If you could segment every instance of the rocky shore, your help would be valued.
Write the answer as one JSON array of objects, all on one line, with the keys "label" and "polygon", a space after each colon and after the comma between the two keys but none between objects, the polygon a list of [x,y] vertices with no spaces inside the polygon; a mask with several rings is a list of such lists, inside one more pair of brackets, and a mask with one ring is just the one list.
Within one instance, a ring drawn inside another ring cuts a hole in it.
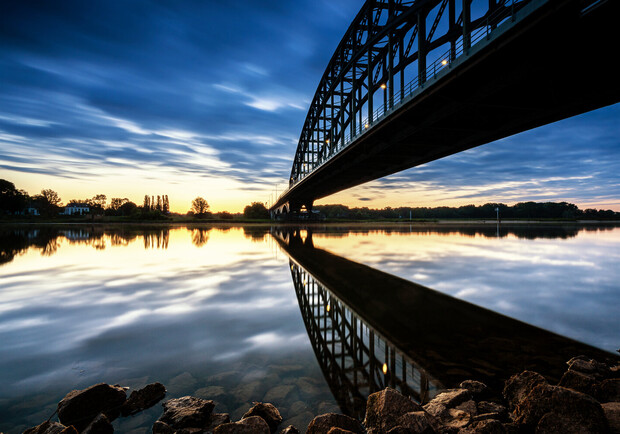
[{"label": "rocky shore", "polygon": [[[306,434],[395,434],[418,433],[466,434],[475,433],[497,434],[548,433],[605,433],[620,434],[620,365],[611,365],[583,357],[576,357],[567,362],[568,368],[558,384],[552,385],[540,374],[528,370],[514,375],[506,381],[502,391],[494,391],[479,381],[467,380],[454,389],[444,390],[423,406],[393,389],[388,388],[369,395],[363,422],[342,414],[329,413],[316,416],[307,427]],[[133,392],[127,397],[125,387],[101,383],[79,391],[71,391],[59,402],[56,413],[59,422],[49,420],[24,432],[26,434],[105,434],[114,432],[112,421],[119,417],[128,417],[153,406],[165,397],[166,389],[161,383],[154,383]],[[187,434],[210,433],[216,434],[275,433],[292,434],[300,432],[293,426],[281,427],[282,417],[274,404],[257,402],[237,421],[231,421],[228,414],[215,412],[216,403],[212,400],[187,396],[163,402],[163,413],[151,428],[154,434]]]}]

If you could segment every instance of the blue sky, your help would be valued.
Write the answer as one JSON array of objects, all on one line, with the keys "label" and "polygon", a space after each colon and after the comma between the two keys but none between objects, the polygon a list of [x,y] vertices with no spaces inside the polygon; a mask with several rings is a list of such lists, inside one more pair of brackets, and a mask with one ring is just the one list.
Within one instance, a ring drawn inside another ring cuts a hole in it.
[{"label": "blue sky", "polygon": [[[168,194],[174,211],[186,212],[194,196],[205,196],[213,210],[239,211],[251,201],[268,201],[277,184],[280,191],[285,187],[301,128],[317,84],[334,50],[363,2],[358,0],[235,1],[62,1],[1,2],[0,7],[0,176],[33,194],[46,187],[58,191],[63,201],[94,196],[97,192],[141,202],[143,194]],[[620,180],[620,105],[615,105],[483,146],[322,199],[321,203],[345,203],[351,206],[434,206],[472,203],[565,200],[584,206],[620,210],[619,188]]]}]

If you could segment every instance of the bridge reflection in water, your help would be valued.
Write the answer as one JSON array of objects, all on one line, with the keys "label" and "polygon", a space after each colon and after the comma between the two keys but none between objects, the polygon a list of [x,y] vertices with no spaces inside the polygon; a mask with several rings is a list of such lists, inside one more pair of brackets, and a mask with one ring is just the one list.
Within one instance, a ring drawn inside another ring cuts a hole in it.
[{"label": "bridge reflection in water", "polygon": [[319,364],[330,387],[343,412],[356,417],[363,417],[366,396],[389,385],[420,402],[425,402],[440,389],[454,387],[466,379],[476,379],[484,382],[497,391],[501,391],[504,381],[513,374],[527,369],[539,372],[553,382],[558,382],[565,369],[565,362],[576,355],[585,355],[599,360],[618,359],[617,355],[522,322],[355,262],[314,247],[311,231],[273,227],[272,235],[290,259],[290,268],[302,316]]},{"label": "bridge reflection in water", "polygon": [[291,261],[291,272],[302,316],[312,345],[324,375],[335,398],[344,412],[359,418],[364,417],[366,399],[369,394],[388,386],[400,390],[403,394],[414,397],[418,402],[427,402],[443,385],[430,376],[411,359],[375,330],[341,300],[322,285],[310,274],[296,263]]}]

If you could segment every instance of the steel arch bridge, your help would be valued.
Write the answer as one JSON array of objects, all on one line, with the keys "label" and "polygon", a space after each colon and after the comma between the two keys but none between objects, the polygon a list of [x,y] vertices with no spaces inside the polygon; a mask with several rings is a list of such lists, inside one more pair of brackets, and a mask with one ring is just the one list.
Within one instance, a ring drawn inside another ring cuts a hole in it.
[{"label": "steel arch bridge", "polygon": [[620,101],[620,89],[612,68],[598,68],[620,40],[615,30],[620,1],[606,0],[367,0],[351,24],[335,51],[321,79],[305,119],[290,173],[289,186],[271,206],[272,216],[312,207],[314,200],[353,186],[513,134]]}]

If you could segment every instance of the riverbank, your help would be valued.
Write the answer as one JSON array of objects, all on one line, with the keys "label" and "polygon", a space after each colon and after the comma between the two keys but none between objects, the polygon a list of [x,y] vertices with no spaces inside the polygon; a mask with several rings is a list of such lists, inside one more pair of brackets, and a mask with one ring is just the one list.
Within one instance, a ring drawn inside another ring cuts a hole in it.
[{"label": "riverbank", "polygon": [[[475,380],[462,381],[457,388],[441,391],[427,403],[418,403],[389,387],[368,396],[364,421],[358,420],[343,414],[329,413],[316,416],[310,423],[305,432],[311,434],[449,433],[454,434],[489,433],[620,433],[620,364],[615,361],[601,362],[580,356],[567,361],[568,368],[557,385],[551,385],[540,373],[525,371],[514,375],[506,381],[502,390],[492,390],[483,383]],[[33,428],[26,430],[24,434],[79,433],[110,433],[114,431],[112,421],[119,417],[131,417],[153,406],[165,397],[166,389],[161,383],[153,383],[126,396],[126,388],[101,383],[80,391],[70,391],[58,404],[56,412],[48,420]],[[255,402],[238,421],[231,421],[229,414],[216,412],[215,400],[186,396],[168,400],[163,403],[163,414],[151,425],[154,434],[185,433],[206,433],[223,434],[234,433],[289,434],[298,433],[306,427],[280,426],[283,419],[278,409],[270,403]],[[57,414],[58,422],[51,420]]]},{"label": "riverbank", "polygon": [[489,219],[419,219],[407,220],[403,219],[393,220],[351,220],[339,219],[315,221],[309,220],[291,221],[279,220],[235,219],[231,220],[225,219],[209,219],[175,218],[160,220],[142,220],[107,216],[95,219],[85,218],[55,218],[51,219],[41,218],[0,218],[0,225],[6,226],[13,225],[122,225],[175,226],[184,225],[227,226],[235,227],[252,225],[269,226],[302,226],[315,227],[326,226],[335,227],[339,226],[354,227],[377,227],[386,226],[393,227],[413,225],[417,226],[434,225],[526,225],[536,224],[543,225],[620,225],[620,220],[569,220],[547,219],[507,219],[503,220]]}]

